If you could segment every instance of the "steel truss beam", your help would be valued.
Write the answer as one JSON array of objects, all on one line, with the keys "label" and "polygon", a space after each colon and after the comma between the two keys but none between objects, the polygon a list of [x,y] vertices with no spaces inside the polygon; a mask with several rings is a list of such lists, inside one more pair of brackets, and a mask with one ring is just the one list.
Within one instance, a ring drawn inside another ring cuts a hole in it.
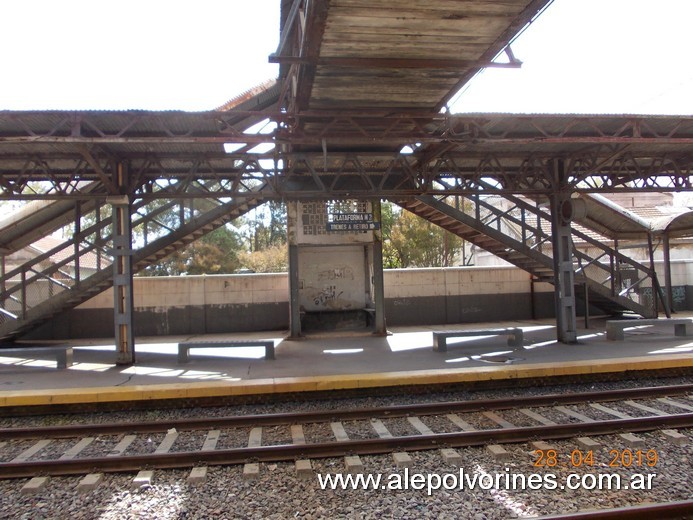
[{"label": "steel truss beam", "polygon": [[[115,163],[128,164],[130,196],[146,198],[243,196],[264,183],[267,198],[288,199],[295,198],[398,197],[428,194],[466,194],[478,192],[480,179],[492,184],[496,193],[549,195],[556,190],[550,166],[559,158],[566,166],[566,187],[575,192],[679,191],[692,189],[693,163],[693,117],[543,116],[466,116],[370,113],[349,114],[308,112],[295,116],[262,112],[234,111],[197,114],[163,113],[0,113],[0,199],[104,198],[83,188],[91,181],[102,183],[107,194],[115,194]],[[237,129],[240,115],[256,120],[260,116],[277,120],[277,129],[271,134],[246,134]],[[269,153],[252,153],[249,147],[264,142],[276,145]],[[244,144],[240,151],[225,154],[222,143]],[[175,189],[159,195],[158,187],[175,185]],[[198,185],[206,183],[202,194]]]},{"label": "steel truss beam", "polygon": [[[52,143],[69,144],[209,144],[235,142],[251,144],[272,142],[299,145],[320,145],[324,138],[331,144],[359,144],[376,145],[450,142],[477,145],[488,141],[496,145],[523,144],[591,144],[610,143],[691,145],[693,141],[693,116],[591,116],[569,115],[454,115],[417,111],[401,112],[369,111],[349,112],[309,110],[293,114],[280,111],[231,110],[223,112],[182,113],[178,112],[0,112],[0,144],[25,144],[36,145]],[[239,118],[245,120],[271,119],[280,126],[273,134],[248,133],[245,127],[238,124]]]},{"label": "steel truss beam", "polygon": [[[277,199],[391,197],[436,194],[462,195],[479,192],[479,181],[492,182],[496,194],[549,195],[555,188],[550,172],[551,156],[533,156],[522,158],[493,153],[473,156],[449,154],[423,166],[419,165],[415,156],[336,153],[327,155],[291,153],[268,156],[213,156],[172,160],[165,157],[148,157],[123,159],[130,164],[132,195],[138,198],[194,198],[251,196],[255,185],[266,183],[266,197]],[[596,151],[568,157],[568,188],[579,193],[590,193],[624,191],[683,191],[692,189],[693,157],[679,157],[668,154],[640,157],[626,151],[607,160]],[[85,189],[91,181],[103,182],[103,174],[95,171],[85,159],[54,158],[27,158],[21,170],[3,172],[0,178],[0,199],[24,200],[73,198],[86,199],[104,199],[111,191],[106,189],[98,193]],[[105,162],[100,171],[111,171],[112,167]],[[161,186],[169,187],[169,191],[158,193]],[[200,190],[202,181],[208,183]]]}]

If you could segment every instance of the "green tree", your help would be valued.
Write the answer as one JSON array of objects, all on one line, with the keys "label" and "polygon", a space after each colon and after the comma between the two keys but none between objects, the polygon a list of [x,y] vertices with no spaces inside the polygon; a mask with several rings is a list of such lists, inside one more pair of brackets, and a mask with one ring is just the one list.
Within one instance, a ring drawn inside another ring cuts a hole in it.
[{"label": "green tree", "polygon": [[434,224],[422,219],[410,212],[402,211],[392,226],[389,241],[393,258],[398,267],[443,267],[452,265],[458,252],[461,247],[462,239],[446,231]]},{"label": "green tree", "polygon": [[235,230],[223,226],[205,235],[181,250],[174,253],[163,259],[155,265],[148,267],[143,274],[151,276],[171,276],[185,274],[195,275],[200,274],[225,274],[232,273],[241,267],[239,256],[242,246],[241,238]]},{"label": "green tree", "polygon": [[286,205],[280,201],[269,201],[252,212],[249,217],[245,218],[243,226],[248,229],[249,247],[251,251],[262,251],[271,247],[278,246],[286,244],[287,238],[287,222]]},{"label": "green tree", "polygon": [[383,248],[383,268],[397,268],[401,267],[400,256],[398,252],[393,245],[392,240],[392,231],[393,227],[400,217],[402,212],[392,202],[381,202],[381,228]]},{"label": "green tree", "polygon": [[242,267],[249,269],[254,272],[259,273],[286,272],[288,269],[288,248],[285,244],[268,247],[263,250],[250,252],[244,251],[239,254],[239,260]]}]

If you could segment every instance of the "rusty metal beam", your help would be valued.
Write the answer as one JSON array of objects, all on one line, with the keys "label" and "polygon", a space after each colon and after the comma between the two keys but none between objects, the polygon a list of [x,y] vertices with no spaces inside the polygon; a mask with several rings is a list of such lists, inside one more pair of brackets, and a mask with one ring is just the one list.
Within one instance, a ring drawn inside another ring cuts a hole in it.
[{"label": "rusty metal beam", "polygon": [[[406,196],[435,193],[465,194],[478,190],[478,179],[494,179],[499,193],[550,194],[554,188],[548,165],[557,157],[566,162],[570,189],[581,192],[638,191],[679,191],[692,189],[693,161],[693,117],[452,115],[447,114],[310,111],[299,114],[235,111],[198,114],[75,112],[0,112],[0,198],[8,199],[94,198],[100,196],[82,189],[86,181],[96,181],[109,188],[110,164],[117,161],[129,163],[132,186],[145,186],[132,195],[156,198],[157,184],[173,181],[180,183],[172,198],[199,181],[217,183],[220,187],[212,196],[241,196],[256,182],[266,183],[273,191],[267,197],[326,198],[338,196]],[[231,126],[240,113],[275,118],[279,128],[270,135],[246,134]],[[274,143],[276,148],[265,153],[248,153],[252,144]],[[235,141],[243,147],[234,153],[225,153],[222,144]],[[413,153],[399,153],[405,144],[412,145]],[[99,143],[99,158],[90,146]]]},{"label": "rusty metal beam", "polygon": [[[479,61],[488,62],[492,62],[495,57],[511,45],[529,25],[535,19],[550,5],[553,0],[533,0],[505,31],[503,31],[481,56]],[[463,75],[457,83],[441,101],[435,107],[436,111],[442,110],[454,97],[481,69],[479,68],[473,68]],[[512,57],[511,52],[507,56]]]},{"label": "rusty metal beam", "polygon": [[[269,119],[280,125],[279,137],[300,144],[306,139],[345,138],[364,143],[395,138],[403,145],[412,139],[425,138],[450,141],[489,139],[499,143],[513,144],[540,141],[554,143],[587,141],[593,142],[627,141],[639,143],[657,141],[664,144],[690,144],[693,140],[693,116],[648,117],[644,116],[534,115],[454,115],[415,111],[384,112],[380,111],[304,111],[299,114],[262,110],[231,110],[196,114],[156,112],[145,113],[129,112],[0,112],[0,143],[26,143],[37,144],[54,142],[181,143],[267,142],[277,138],[273,135],[247,133],[236,125],[239,117],[256,120]],[[72,124],[78,118],[80,125]]]},{"label": "rusty metal beam", "polygon": [[273,55],[269,57],[269,63],[292,64],[367,69],[373,68],[422,69],[453,70],[466,69],[470,67],[485,68],[520,68],[523,63],[518,60],[507,62],[487,62],[453,59],[425,59],[403,58],[379,58],[345,57],[313,58],[294,56]]},{"label": "rusty metal beam", "polygon": [[[313,59],[319,56],[321,45],[327,22],[327,16],[330,5],[330,0],[323,0],[316,2],[314,1],[309,4],[309,12],[306,13],[306,25],[303,39],[301,43],[301,47],[293,50],[295,54]],[[295,105],[297,109],[304,109],[308,107],[316,72],[316,66],[312,65],[306,65],[301,67],[298,73],[297,86],[297,93],[295,99]]]}]

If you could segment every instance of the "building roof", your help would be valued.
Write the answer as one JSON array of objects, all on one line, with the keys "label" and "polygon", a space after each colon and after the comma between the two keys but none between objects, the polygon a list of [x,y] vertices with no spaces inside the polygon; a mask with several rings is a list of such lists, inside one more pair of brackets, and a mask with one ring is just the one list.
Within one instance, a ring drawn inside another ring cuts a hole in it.
[{"label": "building roof", "polygon": [[[47,236],[38,240],[29,246],[40,254],[46,253],[65,244],[65,239]],[[74,253],[74,247],[69,245],[56,251],[50,256],[49,261],[55,264],[59,263],[71,257]],[[80,256],[80,267],[97,270],[99,266],[98,258],[96,254],[91,251]],[[110,259],[104,259],[100,267],[104,267],[108,263],[110,263]],[[71,267],[75,267],[72,261],[65,265]]]}]

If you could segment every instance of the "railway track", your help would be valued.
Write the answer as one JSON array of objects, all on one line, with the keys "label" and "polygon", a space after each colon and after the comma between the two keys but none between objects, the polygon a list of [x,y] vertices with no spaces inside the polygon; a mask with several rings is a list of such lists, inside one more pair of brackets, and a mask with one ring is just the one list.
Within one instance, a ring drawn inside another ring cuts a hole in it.
[{"label": "railway track", "polygon": [[675,502],[650,504],[639,506],[617,508],[599,511],[593,511],[560,515],[541,516],[538,520],[646,520],[685,519],[693,517],[693,501],[677,501]]},{"label": "railway track", "polygon": [[[636,448],[638,443],[634,433],[661,430],[673,442],[688,442],[688,437],[674,430],[693,427],[693,384],[664,387],[504,399],[480,400],[302,413],[290,413],[163,421],[0,429],[0,478],[19,478],[52,475],[75,475],[163,468],[199,468],[214,465],[249,464],[261,462],[304,461],[329,457],[348,457],[352,462],[361,455],[394,453],[406,460],[407,452],[436,449],[451,449],[469,446],[494,446],[501,457],[504,444],[620,434]],[[263,433],[271,438],[263,445]]]}]

